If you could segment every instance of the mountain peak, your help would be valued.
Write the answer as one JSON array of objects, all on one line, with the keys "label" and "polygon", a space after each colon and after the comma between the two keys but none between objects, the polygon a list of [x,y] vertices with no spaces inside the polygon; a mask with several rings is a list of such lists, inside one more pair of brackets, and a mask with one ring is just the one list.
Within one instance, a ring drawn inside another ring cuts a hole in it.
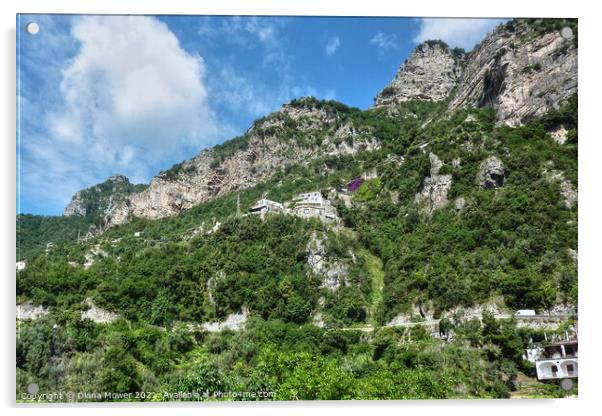
[{"label": "mountain peak", "polygon": [[430,101],[442,101],[448,98],[450,92],[457,84],[461,71],[461,62],[464,58],[464,51],[457,49],[451,50],[445,42],[438,40],[429,40],[418,45],[412,53],[409,59],[405,61],[398,71],[395,77],[375,98],[375,107],[381,107],[388,106],[411,100]]},{"label": "mountain peak", "polygon": [[128,178],[124,175],[120,174],[116,174],[111,176],[104,182],[123,183],[130,183]]},{"label": "mountain peak", "polygon": [[129,180],[125,175],[120,174],[116,174],[111,176],[103,182],[81,190],[75,193],[71,200],[64,210],[64,216],[87,216],[104,215],[109,211],[117,204],[123,201],[129,195],[144,189],[147,185],[139,185],[131,184]]}]

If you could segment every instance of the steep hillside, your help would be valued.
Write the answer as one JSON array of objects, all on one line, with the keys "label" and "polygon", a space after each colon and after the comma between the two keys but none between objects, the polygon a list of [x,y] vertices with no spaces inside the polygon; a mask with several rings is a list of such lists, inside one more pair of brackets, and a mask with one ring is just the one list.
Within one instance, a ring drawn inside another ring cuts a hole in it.
[{"label": "steep hillside", "polygon": [[123,223],[134,217],[140,217],[154,219],[177,214],[196,205],[238,190],[249,188],[273,176],[276,171],[290,165],[303,164],[324,154],[335,155],[354,154],[361,150],[379,149],[379,143],[370,130],[353,124],[346,115],[354,110],[335,102],[319,102],[312,98],[304,98],[287,103],[279,110],[254,123],[243,136],[202,152],[196,157],[178,164],[154,178],[147,189],[130,197],[107,216],[107,224],[111,226]]},{"label": "steep hillside", "polygon": [[[379,109],[352,115],[373,126],[383,139],[381,149],[343,156],[327,156],[276,172],[271,179],[239,192],[241,213],[264,195],[273,200],[285,202],[298,192],[318,189],[331,198],[343,220],[343,228],[284,214],[240,217],[237,213],[237,193],[219,197],[173,216],[155,220],[135,218],[81,244],[60,244],[34,259],[17,276],[18,302],[46,306],[49,315],[22,325],[17,349],[18,385],[22,389],[33,376],[43,388],[63,388],[76,385],[110,391],[214,389],[256,389],[257,383],[284,399],[508,397],[518,372],[533,375],[520,356],[528,341],[568,330],[570,324],[539,329],[517,328],[517,322],[484,314],[483,321],[458,318],[461,310],[485,310],[483,306],[494,299],[507,314],[516,308],[534,308],[540,312],[577,303],[577,206],[566,202],[556,171],[576,189],[576,99],[571,104],[521,128],[496,127],[492,109],[462,110],[450,118],[441,117],[424,126],[422,120],[445,110],[427,103],[399,106],[399,113],[417,114],[398,121]],[[332,191],[366,171],[377,168],[377,178],[366,181],[350,198]],[[104,324],[80,319],[91,298],[101,311],[111,311],[118,319]],[[547,131],[560,122],[570,127],[571,140],[559,145]],[[433,340],[429,331],[453,331],[454,342]],[[443,198],[422,200],[425,188],[440,184],[443,176],[445,185],[432,194]],[[559,397],[570,393],[541,384],[544,396]],[[62,375],[51,379],[46,373],[60,369]],[[43,347],[54,336],[55,350]]]},{"label": "steep hillside", "polygon": [[[351,121],[370,126],[382,144],[380,150],[365,150],[354,155],[323,156],[312,161],[275,171],[271,179],[234,194],[228,194],[174,216],[156,220],[134,219],[128,224],[117,226],[83,244],[59,246],[30,263],[18,276],[18,293],[37,302],[44,302],[46,290],[53,292],[54,282],[42,291],[48,275],[69,276],[79,299],[98,296],[101,305],[121,312],[132,311],[131,319],[147,319],[150,310],[137,302],[159,302],[186,309],[195,303],[188,296],[199,296],[207,302],[207,280],[223,271],[227,290],[235,290],[238,282],[245,282],[243,291],[249,290],[251,265],[258,278],[256,290],[221,297],[223,306],[206,304],[189,316],[197,321],[233,312],[244,303],[253,314],[260,311],[251,299],[255,296],[293,273],[305,280],[307,242],[312,230],[323,232],[331,227],[317,222],[305,224],[287,214],[264,223],[269,237],[259,230],[256,217],[237,218],[237,197],[243,213],[263,195],[275,201],[289,202],[296,193],[318,189],[331,200],[342,218],[344,227],[357,231],[356,244],[350,238],[339,242],[337,259],[364,247],[382,260],[385,274],[384,300],[378,322],[385,323],[399,313],[408,313],[417,302],[437,314],[457,306],[469,306],[497,295],[505,295],[508,306],[543,310],[563,302],[576,300],[576,270],[572,255],[577,246],[577,218],[576,99],[560,109],[519,129],[495,126],[495,115],[491,109],[464,110],[422,126],[422,116],[436,114],[441,108],[429,103],[403,105],[399,111],[422,115],[394,121],[382,110],[350,113]],[[338,301],[324,304],[337,310],[343,302],[366,310],[371,288],[362,264],[358,263],[358,287],[344,285],[332,294]],[[276,253],[264,245],[267,240],[284,238],[288,235],[298,243],[281,252],[290,265],[273,274],[273,285],[255,258],[270,258]],[[189,294],[168,290],[161,281],[190,261],[194,262],[181,278],[201,287]],[[337,189],[370,169],[377,172],[376,178],[365,181],[355,194],[341,194]],[[558,124],[569,126],[571,139],[563,145],[554,141],[549,132]],[[141,296],[128,288],[128,281],[140,289],[140,272],[148,292]],[[105,253],[96,257],[92,268],[82,269],[87,253]],[[337,319],[365,322],[365,310],[354,318],[336,312]],[[57,300],[71,293],[64,288],[53,295]],[[250,249],[247,260],[235,260]],[[281,230],[294,225],[298,232]],[[98,286],[98,272],[105,276]],[[172,318],[162,317],[159,322],[169,322]],[[68,261],[75,262],[79,267],[67,266]],[[221,257],[225,263],[214,263]]]},{"label": "steep hillside", "polygon": [[17,216],[16,221],[16,261],[31,260],[46,249],[48,243],[59,244],[71,244],[77,242],[78,235],[83,236],[87,231],[93,222],[90,218],[78,216],[65,217],[53,216],[43,216],[27,214],[22,214]]},{"label": "steep hillside", "polygon": [[[450,113],[448,102],[458,97],[442,101],[440,92],[411,99],[411,87],[431,91],[465,89],[463,82],[448,88],[438,75],[416,78],[416,73],[430,73],[423,66],[442,59],[458,68],[468,68],[501,33],[544,40],[551,32],[539,24],[520,21],[499,28],[465,58],[463,52],[453,52],[440,42],[428,42],[419,46],[408,62],[403,65],[394,82],[400,96],[396,105],[392,101],[363,112],[336,102],[303,98],[284,105],[280,110],[254,123],[245,134],[160,173],[141,193],[121,175],[76,194],[68,210],[102,214],[105,234],[74,247],[66,245],[68,255],[61,249],[59,257],[83,265],[102,252],[135,252],[149,245],[161,255],[162,245],[171,242],[184,245],[215,232],[218,237],[235,214],[243,212],[262,196],[281,202],[291,201],[296,193],[319,190],[336,207],[345,227],[356,231],[354,240],[382,260],[385,286],[377,320],[382,323],[411,311],[417,303],[437,314],[453,308],[487,301],[491,296],[504,295],[508,306],[542,309],[576,299],[573,254],[576,250],[577,142],[576,96],[519,128],[498,127],[500,106],[465,106]],[[370,286],[365,280],[360,291],[351,295],[353,307],[365,310],[354,319],[365,323],[367,300],[378,296],[370,293]],[[30,299],[37,278],[32,266],[20,274],[22,295]],[[195,320],[215,317],[216,309],[206,305],[195,313]],[[350,180],[367,177],[355,194],[342,191]],[[137,314],[145,310],[132,299],[126,302]],[[544,280],[537,275],[545,262],[547,272],[555,271]],[[529,281],[521,291],[514,292],[516,282]],[[333,293],[338,298],[349,289],[345,285]],[[172,299],[171,304],[179,305],[186,295]],[[118,273],[120,285],[123,275],[137,275],[133,272]],[[136,267],[136,255],[126,266]],[[540,290],[551,283],[543,299]],[[99,264],[114,257],[97,257]],[[108,308],[119,309],[118,304],[106,303]],[[562,128],[564,139],[559,141],[557,135]],[[252,314],[257,308],[246,304]],[[339,313],[337,320],[349,320]],[[221,247],[219,240],[209,246]],[[78,296],[89,296],[85,289]],[[236,307],[221,309],[236,312]]]},{"label": "steep hillside", "polygon": [[130,195],[144,190],[147,186],[140,184],[131,184],[126,176],[120,175],[113,175],[103,182],[77,192],[65,208],[63,216],[43,216],[27,214],[18,215],[16,220],[17,236],[17,261],[30,260],[46,250],[47,245],[76,243],[101,233],[106,223],[105,217]]}]

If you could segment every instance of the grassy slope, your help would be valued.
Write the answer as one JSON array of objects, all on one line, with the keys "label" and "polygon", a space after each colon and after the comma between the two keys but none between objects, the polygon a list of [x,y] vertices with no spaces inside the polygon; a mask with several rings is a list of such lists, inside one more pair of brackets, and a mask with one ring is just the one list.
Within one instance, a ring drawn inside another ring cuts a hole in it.
[{"label": "grassy slope", "polygon": [[385,274],[382,267],[382,260],[366,250],[362,250],[357,254],[364,258],[370,278],[371,284],[371,297],[368,309],[368,322],[375,326],[375,327],[380,325],[378,314],[382,307],[384,283],[384,278]]}]

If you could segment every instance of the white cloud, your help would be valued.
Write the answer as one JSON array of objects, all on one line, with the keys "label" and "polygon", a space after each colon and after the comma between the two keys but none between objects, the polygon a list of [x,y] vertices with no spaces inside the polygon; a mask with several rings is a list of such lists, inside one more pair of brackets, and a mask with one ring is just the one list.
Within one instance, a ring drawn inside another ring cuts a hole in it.
[{"label": "white cloud", "polygon": [[76,47],[72,58],[62,63],[60,85],[55,94],[56,100],[49,103],[36,98],[35,108],[27,108],[23,113],[30,121],[37,116],[43,118],[39,128],[24,128],[22,144],[23,157],[27,167],[22,173],[23,187],[38,200],[52,201],[57,205],[64,205],[75,191],[98,182],[115,173],[124,173],[134,182],[147,182],[159,169],[191,155],[223,138],[229,131],[218,124],[209,103],[205,79],[205,67],[202,57],[187,53],[180,45],[178,40],[165,24],[154,18],[141,16],[87,16],[72,19],[70,39]]},{"label": "white cloud", "polygon": [[420,20],[420,27],[419,32],[414,38],[414,43],[419,43],[428,40],[442,40],[452,47],[459,47],[470,50],[479,42],[484,38],[486,34],[498,25],[506,20],[502,19],[459,18],[424,18]]},{"label": "white cloud", "polygon": [[382,32],[378,32],[369,42],[376,45],[380,48],[386,49],[393,48],[397,47],[397,42],[396,38],[394,34],[386,34]]},{"label": "white cloud", "polygon": [[245,20],[245,29],[250,33],[256,35],[261,42],[272,42],[275,40],[275,36],[276,30],[274,24],[269,23],[263,24],[254,16]]},{"label": "white cloud", "polygon": [[338,36],[335,36],[330,38],[326,44],[325,49],[327,55],[330,56],[334,54],[340,46],[341,42]]},{"label": "white cloud", "polygon": [[212,94],[219,103],[227,106],[231,111],[236,112],[245,111],[256,117],[263,116],[274,110],[274,99],[268,96],[271,90],[264,88],[258,88],[254,83],[244,76],[240,74],[231,66],[224,66],[218,73],[214,74],[212,85]]},{"label": "white cloud", "polygon": [[57,138],[61,138],[61,133],[67,131],[70,136],[79,135],[82,140],[92,140],[105,144],[113,143],[115,152],[122,145],[150,145],[160,153],[177,144],[173,141],[183,141],[192,145],[201,145],[216,134],[215,120],[207,101],[207,93],[203,81],[204,69],[202,57],[188,54],[180,47],[177,39],[164,24],[152,18],[139,16],[117,17],[84,17],[76,21],[72,28],[72,34],[81,46],[78,54],[63,71],[63,78],[60,89],[65,102],[64,111],[51,115],[49,119]]},{"label": "white cloud", "polygon": [[147,181],[153,174],[157,163],[165,165],[183,157],[183,151],[186,146],[199,149],[214,142],[219,134],[216,120],[208,102],[208,96],[204,81],[204,65],[201,56],[189,54],[180,47],[178,40],[165,24],[153,18],[140,16],[90,17],[75,19],[70,33],[80,46],[77,55],[63,68],[60,86],[61,104],[51,109],[44,117],[51,137],[28,140],[29,149],[35,154],[35,147],[52,146],[55,150],[50,162],[58,173],[69,161],[90,172],[98,171],[101,178],[110,173],[122,172],[139,181]]},{"label": "white cloud", "polygon": [[[233,16],[222,21],[221,27],[214,27],[207,23],[199,30],[199,34],[206,36],[219,37],[221,41],[229,41],[243,46],[252,47],[258,46],[258,44],[267,45],[275,45],[278,41],[278,31],[279,21],[268,17],[244,16]],[[224,34],[228,36],[225,38],[221,38]]]},{"label": "white cloud", "polygon": [[[232,18],[216,24],[203,20],[204,26],[198,28],[199,36],[212,45],[241,46],[255,50],[261,60],[258,68],[241,67],[225,59],[205,63],[202,57],[185,51],[167,25],[152,17],[134,16],[74,17],[57,21],[50,37],[50,26],[45,24],[36,45],[45,40],[48,48],[28,48],[22,57],[24,72],[21,90],[21,187],[25,190],[20,197],[40,212],[59,213],[75,191],[99,182],[114,173],[124,173],[133,182],[148,182],[159,170],[196,153],[202,148],[233,136],[246,126],[237,125],[241,114],[251,115],[253,119],[271,112],[290,99],[304,95],[332,98],[335,91],[317,91],[309,80],[295,74],[290,53],[285,46],[286,33],[277,20],[266,18]],[[264,80],[265,71],[272,71],[273,76]]]}]

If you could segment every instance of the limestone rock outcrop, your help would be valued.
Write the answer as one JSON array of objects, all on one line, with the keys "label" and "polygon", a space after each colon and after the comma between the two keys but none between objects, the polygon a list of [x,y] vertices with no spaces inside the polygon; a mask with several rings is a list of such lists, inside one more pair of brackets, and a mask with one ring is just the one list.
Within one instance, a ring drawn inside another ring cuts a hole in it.
[{"label": "limestone rock outcrop", "polygon": [[334,259],[328,258],[325,242],[325,237],[321,238],[313,233],[307,246],[308,264],[311,270],[314,274],[322,276],[324,278],[322,286],[332,291],[338,289],[342,284],[347,285],[346,278],[349,276],[350,264],[354,259]]},{"label": "limestone rock outcrop", "polygon": [[560,30],[538,31],[537,25],[518,19],[498,27],[471,51],[468,57],[458,84],[457,92],[449,105],[449,110],[453,111],[466,105],[470,105],[478,107],[489,106],[496,108],[498,123],[513,126],[521,125],[532,117],[539,116],[556,107],[577,91],[577,48],[573,40],[563,37]]},{"label": "limestone rock outcrop", "polygon": [[574,187],[571,181],[565,178],[564,173],[554,168],[554,165],[552,161],[549,161],[546,167],[543,172],[544,176],[548,181],[552,182],[556,182],[559,184],[561,197],[562,197],[564,204],[567,209],[571,209],[578,201],[578,192]]},{"label": "limestone rock outcrop", "polygon": [[423,210],[427,215],[431,215],[436,210],[442,208],[448,204],[448,193],[452,183],[452,174],[441,174],[439,173],[443,163],[434,153],[430,153],[429,155],[431,166],[429,175],[423,181],[423,186],[422,191],[416,194],[415,199],[418,204],[423,206]]},{"label": "limestone rock outcrop", "polygon": [[48,309],[41,305],[34,305],[28,301],[24,303],[16,305],[16,316],[17,320],[34,320],[44,316],[50,313]]},{"label": "limestone rock outcrop", "polygon": [[145,188],[145,185],[139,185],[131,184],[129,180],[126,176],[117,174],[109,177],[106,181],[76,192],[64,210],[64,216],[89,216],[97,215],[104,216],[108,214],[118,205],[126,199],[128,195],[140,191]]},{"label": "limestone rock outcrop", "polygon": [[114,321],[118,318],[118,315],[115,313],[96,306],[91,298],[87,298],[84,302],[85,310],[80,311],[81,319],[88,319],[100,324],[110,323]]},{"label": "limestone rock outcrop", "polygon": [[466,205],[466,199],[463,197],[457,197],[454,202],[454,206],[456,210],[460,211],[464,209]]},{"label": "limestone rock outcrop", "polygon": [[414,304],[411,306],[411,310],[406,313],[400,313],[387,323],[384,326],[391,327],[411,325],[416,322],[416,318],[420,319],[427,322],[434,322],[434,316],[432,312],[424,305],[418,304]]},{"label": "limestone rock outcrop", "polygon": [[243,329],[249,316],[249,312],[247,308],[243,308],[240,312],[229,314],[224,321],[212,322],[206,322],[200,325],[202,329],[208,332],[219,332],[227,329],[230,330],[239,330]]},{"label": "limestone rock outcrop", "polygon": [[487,189],[493,189],[502,187],[504,185],[505,177],[505,173],[504,166],[501,160],[494,156],[491,156],[481,162],[477,176],[477,180],[478,184]]},{"label": "limestone rock outcrop", "polygon": [[392,82],[375,97],[375,107],[381,107],[393,105],[409,100],[440,101],[447,99],[450,92],[457,84],[461,71],[461,62],[463,54],[455,56],[446,44],[440,41],[427,41],[416,48],[409,58],[400,68]]},{"label": "limestone rock outcrop", "polygon": [[78,191],[72,198],[64,210],[64,216],[85,216],[87,212],[86,205],[82,193],[82,191]]},{"label": "limestone rock outcrop", "polygon": [[388,107],[391,114],[401,116],[395,108],[397,104],[410,100],[431,101],[442,101],[450,99],[447,111],[452,112],[464,106],[484,107],[492,105],[496,110],[498,124],[517,126],[558,106],[577,91],[577,45],[572,37],[556,28],[546,28],[539,22],[516,19],[497,27],[469,53],[456,49],[451,50],[442,41],[428,41],[418,46],[407,61],[401,66],[392,82],[375,97],[375,107]]},{"label": "limestone rock outcrop", "polygon": [[550,131],[550,134],[553,140],[557,143],[561,145],[565,144],[568,139],[568,131],[564,125],[560,125]]},{"label": "limestone rock outcrop", "polygon": [[574,265],[577,266],[578,264],[578,253],[576,250],[569,248],[568,247],[567,252],[568,256],[570,257]]}]

